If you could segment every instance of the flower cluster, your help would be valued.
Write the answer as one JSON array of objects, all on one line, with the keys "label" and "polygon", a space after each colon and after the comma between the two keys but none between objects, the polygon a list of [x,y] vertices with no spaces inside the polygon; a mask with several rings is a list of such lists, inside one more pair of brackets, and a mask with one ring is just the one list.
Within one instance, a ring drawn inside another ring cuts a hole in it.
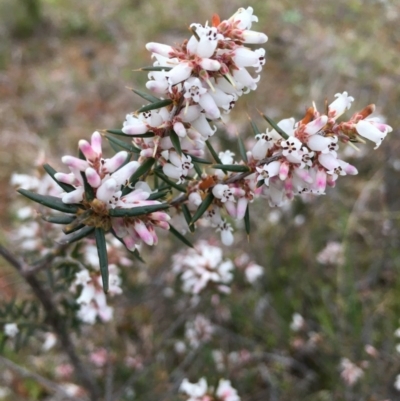
[{"label": "flower cluster", "polygon": [[229,380],[222,379],[219,381],[217,389],[216,388],[215,392],[213,387],[209,387],[205,378],[201,378],[197,383],[191,383],[185,378],[182,382],[180,386],[180,391],[184,393],[189,397],[186,401],[240,401],[240,397],[238,395],[236,390],[232,386]]},{"label": "flower cluster", "polygon": [[180,276],[182,283],[182,288],[185,293],[197,294],[213,283],[219,291],[225,293],[230,293],[230,288],[226,285],[231,282],[233,275],[232,273],[234,266],[231,260],[224,260],[221,248],[214,246],[205,241],[199,241],[196,245],[194,249],[190,248],[174,255],[172,269],[175,274]]}]

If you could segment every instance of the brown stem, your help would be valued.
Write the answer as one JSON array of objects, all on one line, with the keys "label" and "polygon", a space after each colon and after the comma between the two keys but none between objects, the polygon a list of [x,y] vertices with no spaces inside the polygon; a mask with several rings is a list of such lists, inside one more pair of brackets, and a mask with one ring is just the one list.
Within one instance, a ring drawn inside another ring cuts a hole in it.
[{"label": "brown stem", "polygon": [[46,313],[46,320],[53,328],[58,337],[63,349],[69,357],[71,363],[74,367],[76,376],[89,393],[91,401],[99,401],[99,390],[94,378],[88,369],[84,365],[77,354],[73,343],[70,337],[67,329],[64,323],[64,319],[59,313],[53,301],[51,293],[47,290],[31,272],[32,268],[23,261],[19,259],[7,249],[0,244],[0,255],[12,265],[25,280],[31,288],[33,292],[42,305]]}]

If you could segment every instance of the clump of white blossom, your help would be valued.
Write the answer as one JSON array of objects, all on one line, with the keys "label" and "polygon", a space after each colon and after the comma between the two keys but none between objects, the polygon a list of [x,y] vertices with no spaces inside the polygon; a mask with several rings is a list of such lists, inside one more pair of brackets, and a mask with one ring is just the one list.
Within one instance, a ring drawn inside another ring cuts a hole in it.
[{"label": "clump of white blossom", "polygon": [[340,373],[343,380],[348,386],[352,386],[363,377],[364,373],[363,369],[362,369],[347,358],[342,358],[340,365],[341,373]]},{"label": "clump of white blossom", "polygon": [[193,383],[189,382],[189,380],[185,378],[182,382],[180,386],[180,391],[189,397],[186,401],[209,401],[213,400],[218,401],[240,401],[240,397],[238,395],[236,390],[232,386],[230,380],[221,379],[218,384],[217,388],[209,387],[205,378],[201,378],[197,383]]}]

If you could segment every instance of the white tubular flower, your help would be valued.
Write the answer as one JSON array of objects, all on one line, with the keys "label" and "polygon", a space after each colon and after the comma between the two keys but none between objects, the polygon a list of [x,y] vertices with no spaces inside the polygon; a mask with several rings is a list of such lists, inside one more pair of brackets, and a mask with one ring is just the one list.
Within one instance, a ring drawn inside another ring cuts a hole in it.
[{"label": "white tubular flower", "polygon": [[229,21],[236,23],[238,28],[241,29],[245,30],[246,29],[250,29],[252,25],[252,22],[258,22],[258,17],[254,15],[253,14],[253,10],[254,11],[252,7],[248,7],[247,9],[241,8],[239,8],[237,12],[232,16],[229,19]]},{"label": "white tubular flower", "polygon": [[12,338],[16,336],[19,332],[20,331],[16,323],[8,323],[4,325],[4,331],[5,335]]},{"label": "white tubular flower", "polygon": [[193,164],[191,162],[191,157],[184,155],[180,156],[175,152],[169,152],[167,159],[168,159],[170,163],[168,163],[163,166],[163,170],[164,174],[170,177],[178,180],[178,184],[184,182],[185,178],[188,174],[189,170],[193,168]]},{"label": "white tubular flower", "polygon": [[274,161],[267,164],[266,164],[261,167],[256,167],[257,171],[259,174],[257,177],[257,181],[264,180],[264,185],[269,186],[270,177],[271,178],[276,176],[279,174],[281,163],[280,161]]},{"label": "white tubular flower", "polygon": [[163,44],[154,42],[150,42],[146,44],[146,49],[151,52],[162,56],[168,58],[173,57],[173,56],[175,52],[174,48],[168,45]]},{"label": "white tubular flower", "polygon": [[203,87],[203,86],[199,78],[196,78],[192,77],[194,78],[189,78],[184,84],[185,93],[184,94],[184,98],[188,100],[191,99],[195,102],[199,104],[200,98],[203,94],[207,93],[207,89]]},{"label": "white tubular flower", "polygon": [[214,196],[218,199],[219,199],[224,203],[228,201],[233,201],[235,200],[232,192],[229,186],[227,185],[222,184],[218,184],[213,187],[212,192]]},{"label": "white tubular flower", "polygon": [[231,382],[228,380],[221,379],[219,382],[216,392],[217,397],[219,397],[219,400],[224,401],[240,401],[240,398],[237,393],[236,389],[235,389],[231,386]]},{"label": "white tubular flower", "polygon": [[202,112],[199,117],[195,120],[191,122],[192,127],[197,131],[206,139],[212,136],[217,131],[217,127],[214,126],[214,129],[212,129],[205,116]]},{"label": "white tubular flower", "polygon": [[249,30],[245,30],[242,35],[243,37],[244,42],[242,43],[251,44],[261,44],[267,42],[268,38],[264,33]]},{"label": "white tubular flower", "polygon": [[224,220],[222,220],[222,221],[218,226],[216,230],[218,232],[220,232],[221,236],[221,240],[224,245],[228,246],[232,245],[234,241],[234,237],[232,233],[233,229],[229,223]]},{"label": "white tubular flower", "polygon": [[357,123],[355,127],[359,135],[375,143],[376,145],[374,149],[378,148],[387,134],[392,131],[392,127],[386,124],[378,123],[373,119],[367,119],[365,120],[361,120]]},{"label": "white tubular flower", "polygon": [[260,79],[260,74],[259,76],[258,74],[256,78],[253,78],[249,72],[244,68],[239,68],[233,72],[233,77],[236,81],[240,88],[247,88],[247,92],[244,93],[246,93],[251,90],[256,90],[257,88],[257,83],[258,83]]},{"label": "white tubular flower", "polygon": [[184,81],[190,77],[193,70],[193,68],[189,62],[181,62],[181,63],[171,69],[166,75],[168,78],[168,82],[170,86],[176,85],[176,84]]},{"label": "white tubular flower", "polygon": [[188,321],[185,326],[185,336],[189,343],[192,348],[197,348],[203,343],[209,342],[212,338],[212,334],[214,333],[214,328],[210,320],[204,316],[198,313],[193,321]]},{"label": "white tubular flower", "polygon": [[142,121],[136,117],[132,114],[128,114],[127,113],[125,123],[124,121],[122,130],[125,134],[130,135],[140,135],[145,133],[149,130],[148,129],[147,125]]},{"label": "white tubular flower", "polygon": [[179,391],[184,393],[190,397],[187,401],[197,401],[202,397],[206,395],[208,386],[207,387],[207,382],[205,378],[201,378],[197,383],[191,383],[185,378],[182,382],[179,388]]},{"label": "white tubular flower", "polygon": [[196,53],[199,57],[204,58],[210,58],[214,53],[216,49],[218,44],[218,40],[224,39],[223,35],[218,33],[217,28],[213,27],[205,27],[202,29],[197,29],[196,32],[199,35],[200,39],[197,44]]},{"label": "white tubular flower", "polygon": [[351,107],[351,105],[354,100],[353,96],[348,96],[348,94],[345,90],[345,92],[335,94],[336,100],[331,103],[328,107],[328,117],[336,119],[340,116],[347,110]]}]

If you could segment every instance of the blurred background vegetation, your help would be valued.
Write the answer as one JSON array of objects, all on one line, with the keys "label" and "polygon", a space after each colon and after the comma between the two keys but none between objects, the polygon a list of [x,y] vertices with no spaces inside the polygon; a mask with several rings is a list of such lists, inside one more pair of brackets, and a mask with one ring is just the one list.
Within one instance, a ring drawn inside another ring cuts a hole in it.
[{"label": "blurred background vegetation", "polygon": [[[8,205],[16,198],[8,183],[12,172],[31,173],[35,161],[44,157],[56,167],[60,167],[59,156],[75,153],[77,139],[87,138],[95,129],[120,128],[126,113],[141,107],[141,102],[127,87],[144,88],[146,74],[132,70],[151,64],[145,42],[179,43],[189,35],[188,26],[193,22],[205,23],[215,12],[225,19],[241,7],[251,5],[260,21],[252,27],[268,35],[267,62],[257,91],[241,99],[229,117],[244,137],[250,137],[247,114],[257,119],[257,108],[273,118],[300,117],[313,100],[323,110],[325,99],[332,101],[334,94],[346,90],[356,99],[350,113],[376,102],[378,111],[394,129],[380,148],[374,152],[370,143],[358,155],[351,151],[350,160],[359,170],[359,176],[341,178],[336,188],[328,190],[327,196],[295,200],[288,208],[272,209],[262,202],[254,206],[252,239],[247,243],[243,232],[236,230],[236,251],[242,249],[265,268],[265,275],[255,288],[235,281],[232,294],[221,301],[230,314],[225,332],[203,347],[196,359],[186,367],[187,376],[194,381],[204,375],[211,379],[220,376],[213,364],[210,351],[217,348],[229,352],[242,349],[289,356],[307,368],[308,376],[294,367],[289,369],[273,358],[264,363],[265,371],[248,366],[221,375],[230,377],[244,400],[303,400],[314,401],[337,400],[400,400],[400,393],[393,385],[400,368],[394,332],[400,325],[400,180],[400,140],[398,136],[400,121],[400,2],[396,0],[312,0],[252,1],[250,5],[231,0],[189,2],[181,0],[155,1],[131,0],[0,0],[0,178],[1,242],[7,242],[13,223]],[[178,248],[164,238],[153,253],[143,253],[148,262],[147,278],[142,284],[134,283],[124,290],[132,302],[120,306],[125,318],[115,323],[127,326],[126,336],[140,331],[141,326],[151,327],[151,337],[156,343],[159,325],[167,325],[169,307],[149,282],[170,267],[164,252],[171,254]],[[137,400],[173,400],[170,373],[180,361],[152,359],[151,367],[141,376],[135,391]],[[24,286],[0,260],[0,301],[20,294]],[[345,251],[344,263],[323,265],[315,257],[330,240],[342,243]],[[347,386],[340,376],[340,358],[348,358],[364,370],[364,376],[353,386]],[[301,313],[307,325],[299,333],[289,329],[293,313]],[[218,319],[212,306],[203,305],[202,312],[213,321]],[[29,354],[29,348],[18,355],[8,354],[21,363],[29,365],[23,353]],[[43,399],[34,388],[21,399]],[[31,389],[33,384],[24,381],[21,387]],[[366,345],[374,346],[376,352],[366,352]],[[266,126],[260,119],[258,127],[265,130]],[[121,369],[121,379],[129,374]],[[120,343],[114,339],[116,353]]]}]

